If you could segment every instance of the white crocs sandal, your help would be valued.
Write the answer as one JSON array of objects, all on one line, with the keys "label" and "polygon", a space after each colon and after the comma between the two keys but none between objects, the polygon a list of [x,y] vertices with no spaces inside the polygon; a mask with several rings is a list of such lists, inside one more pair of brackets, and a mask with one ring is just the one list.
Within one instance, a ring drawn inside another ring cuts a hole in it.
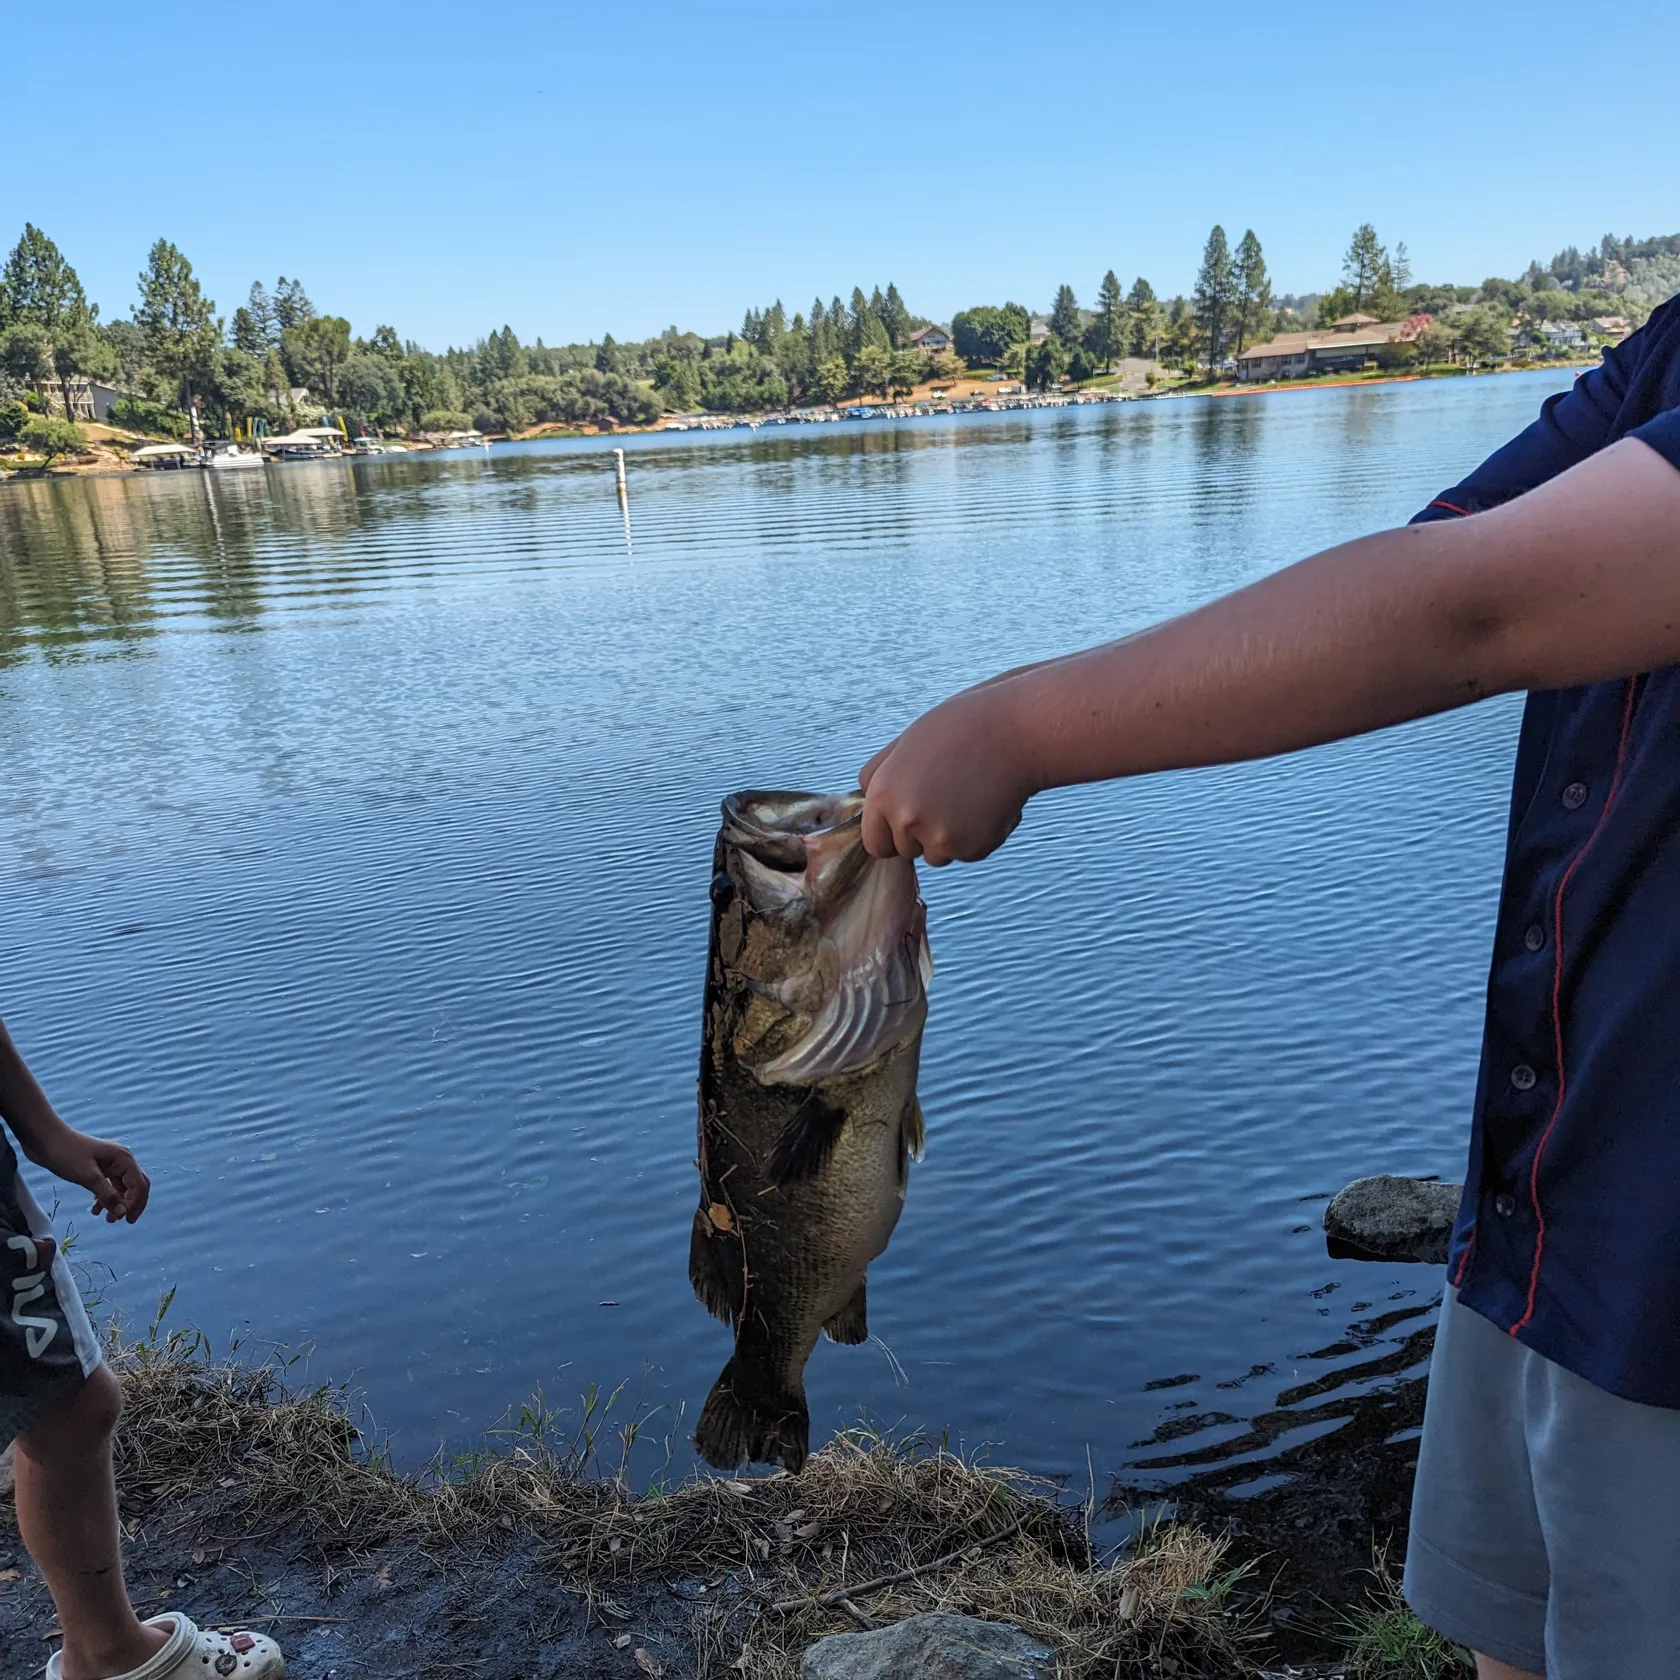
[{"label": "white crocs sandal", "polygon": [[[228,1635],[201,1630],[187,1617],[177,1612],[149,1619],[145,1625],[161,1628],[172,1623],[172,1631],[164,1646],[142,1665],[110,1680],[283,1680],[284,1660],[278,1644],[265,1636],[244,1631]],[[63,1680],[59,1654],[54,1653],[46,1666],[46,1680]]]}]

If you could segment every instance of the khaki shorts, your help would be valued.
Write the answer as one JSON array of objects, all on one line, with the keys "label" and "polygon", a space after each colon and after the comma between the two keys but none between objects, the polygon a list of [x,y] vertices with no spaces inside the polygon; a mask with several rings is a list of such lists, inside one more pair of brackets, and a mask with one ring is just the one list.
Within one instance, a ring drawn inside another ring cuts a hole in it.
[{"label": "khaki shorts", "polygon": [[1420,1619],[1456,1643],[1549,1680],[1675,1680],[1680,1674],[1680,1411],[1642,1405],[1613,1396],[1523,1346],[1459,1301],[1449,1287],[1441,1310],[1415,1487],[1404,1585],[1407,1599]]},{"label": "khaki shorts", "polygon": [[44,1413],[73,1395],[101,1361],[99,1344],[50,1225],[20,1175],[10,1140],[0,1131],[0,1450]]}]

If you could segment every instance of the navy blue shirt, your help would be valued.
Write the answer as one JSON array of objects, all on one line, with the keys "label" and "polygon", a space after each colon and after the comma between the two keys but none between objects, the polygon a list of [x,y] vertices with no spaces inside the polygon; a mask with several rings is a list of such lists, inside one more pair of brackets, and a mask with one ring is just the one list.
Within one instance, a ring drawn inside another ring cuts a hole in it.
[{"label": "navy blue shirt", "polygon": [[[1467,1179],[1448,1267],[1463,1302],[1541,1354],[1618,1396],[1680,1409],[1680,666],[1623,679],[1529,695],[1520,731]],[[1510,500],[1627,435],[1642,439],[1680,469],[1680,298],[1543,407],[1541,418],[1418,516],[1418,520],[1470,516]]]}]

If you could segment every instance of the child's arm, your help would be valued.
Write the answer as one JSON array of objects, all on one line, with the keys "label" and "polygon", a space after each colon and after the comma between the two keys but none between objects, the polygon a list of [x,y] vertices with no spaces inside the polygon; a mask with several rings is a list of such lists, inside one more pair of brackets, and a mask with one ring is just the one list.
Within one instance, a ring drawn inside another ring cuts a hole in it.
[{"label": "child's arm", "polygon": [[108,1222],[136,1221],[144,1210],[149,1194],[149,1180],[126,1147],[73,1130],[58,1116],[21,1057],[4,1026],[0,1022],[0,1116],[15,1135],[28,1159],[56,1176],[94,1193],[93,1213],[104,1213]]},{"label": "child's arm", "polygon": [[1680,473],[1655,449],[1629,438],[1503,507],[1470,518],[1404,527],[1335,547],[1188,614],[1124,640],[1011,673],[958,694],[919,718],[865,766],[863,838],[875,855],[921,855],[934,864],[982,858],[1008,838],[1030,796],[1048,787],[1277,754],[1387,726],[1510,690],[1584,685],[1680,662]]}]

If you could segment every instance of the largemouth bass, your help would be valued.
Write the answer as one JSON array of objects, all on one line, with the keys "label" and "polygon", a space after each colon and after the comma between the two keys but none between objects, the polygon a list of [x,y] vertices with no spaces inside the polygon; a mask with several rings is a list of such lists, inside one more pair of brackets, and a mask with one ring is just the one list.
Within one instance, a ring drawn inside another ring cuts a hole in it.
[{"label": "largemouth bass", "polygon": [[700,1201],[691,1242],[690,1277],[700,1301],[735,1330],[735,1350],[704,1405],[694,1440],[704,1458],[723,1469],[754,1459],[797,1470],[807,1458],[809,1426],[802,1372],[821,1330],[842,1344],[867,1341],[866,1271],[890,1239],[904,1202],[909,1159],[922,1149],[922,1119],[915,1092],[931,965],[913,861],[872,859],[861,841],[862,797],[743,791],[725,801],[710,890],[713,904],[699,1088]]}]

